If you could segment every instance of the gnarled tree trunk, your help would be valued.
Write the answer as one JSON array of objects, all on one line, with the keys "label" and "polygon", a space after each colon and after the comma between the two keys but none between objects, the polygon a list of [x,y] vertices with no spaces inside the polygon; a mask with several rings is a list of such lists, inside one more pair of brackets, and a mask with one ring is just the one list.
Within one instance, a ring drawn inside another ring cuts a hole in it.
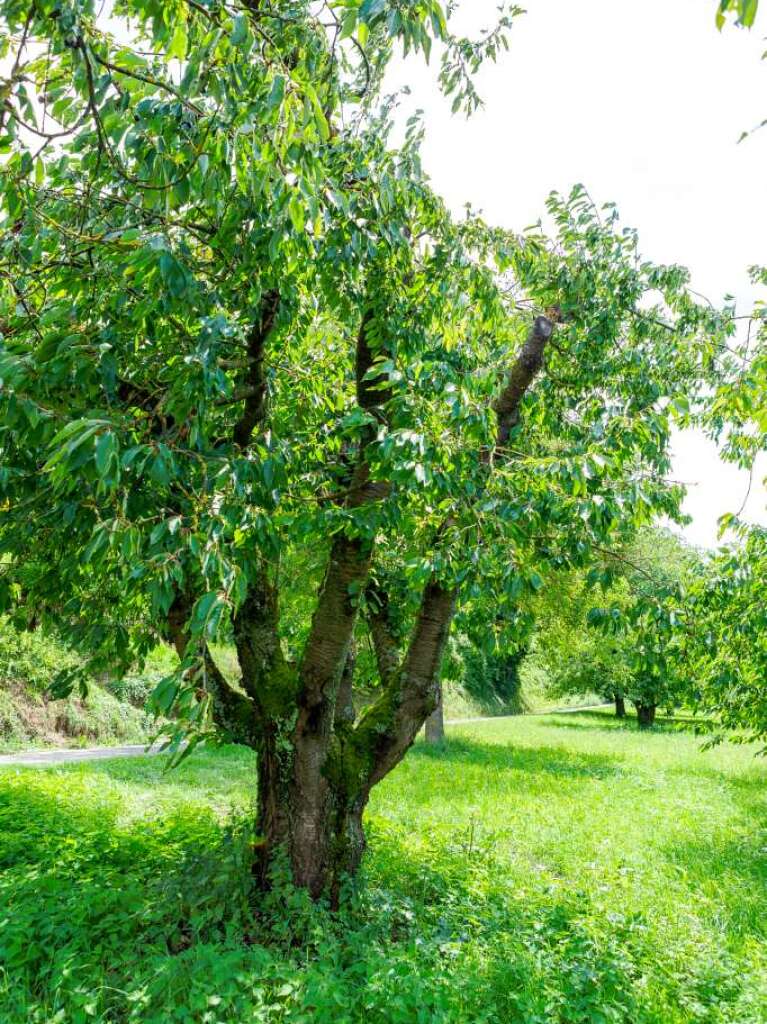
[{"label": "gnarled tree trunk", "polygon": [[[384,588],[364,602],[381,680],[380,697],[355,721],[350,699],[354,664],[353,639],[360,595],[371,585],[373,539],[354,529],[335,534],[302,659],[297,666],[287,664],[279,640],[279,609],[273,571],[263,564],[234,620],[234,630],[244,691],[223,690],[227,703],[231,698],[253,725],[244,740],[256,749],[258,758],[257,878],[267,885],[274,865],[284,856],[294,882],[316,897],[326,893],[337,902],[342,879],[357,872],[365,846],[362,818],[372,788],[398,764],[440,702],[440,668],[457,603],[458,591],[433,575],[424,588],[417,616],[403,654],[391,620],[389,597]],[[497,446],[482,457],[488,471],[505,456],[504,447],[519,418],[520,402],[542,365],[543,350],[552,330],[551,321],[539,316],[510,371],[495,408],[498,418]],[[381,425],[390,392],[374,371],[376,355],[369,337],[372,313],[362,318],[356,353],[357,404]],[[389,483],[372,478],[370,455],[378,430],[372,425],[363,430],[343,505],[353,518],[354,510],[388,499]],[[265,414],[260,347],[273,319],[273,301],[265,302],[261,330],[255,328],[252,347],[254,386],[238,430],[237,442],[244,446]],[[370,331],[380,349],[380,330]]]},{"label": "gnarled tree trunk", "polygon": [[623,696],[617,693],[614,698],[616,717],[621,719],[625,718],[626,714],[625,700]]}]

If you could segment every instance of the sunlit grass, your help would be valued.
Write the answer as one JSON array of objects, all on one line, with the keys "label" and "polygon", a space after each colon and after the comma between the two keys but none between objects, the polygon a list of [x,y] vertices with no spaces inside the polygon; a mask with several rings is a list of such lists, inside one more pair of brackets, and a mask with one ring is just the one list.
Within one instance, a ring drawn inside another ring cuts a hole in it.
[{"label": "sunlit grass", "polygon": [[368,819],[371,842],[364,889],[338,921],[282,893],[252,915],[245,900],[244,845],[225,831],[230,811],[249,814],[256,775],[251,753],[234,748],[197,753],[171,774],[157,758],[0,772],[0,1021],[79,1021],[310,1022],[489,1021],[552,1024],[763,1024],[767,1019],[767,765],[748,748],[726,745],[702,752],[700,737],[668,725],[646,735],[599,712],[498,720],[453,728],[442,750],[418,745],[395,773],[375,790]]}]

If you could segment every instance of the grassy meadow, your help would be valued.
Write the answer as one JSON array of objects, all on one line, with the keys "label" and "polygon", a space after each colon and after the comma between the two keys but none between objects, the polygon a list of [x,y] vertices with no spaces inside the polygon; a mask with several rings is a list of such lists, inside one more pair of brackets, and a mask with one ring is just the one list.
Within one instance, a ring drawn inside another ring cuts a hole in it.
[{"label": "grassy meadow", "polygon": [[0,768],[0,1020],[5,1024],[304,1022],[308,1024],[419,1024],[423,1022],[507,1022],[523,1024],[764,1024],[767,1020],[767,765],[748,748],[727,745],[702,752],[700,738],[672,723],[643,734],[599,711],[491,721],[455,727],[441,750],[419,745],[375,792],[367,820],[370,845],[362,884],[335,917],[278,882],[273,893],[254,902],[248,893],[248,810],[256,777],[251,753],[235,747],[199,752],[170,774],[157,757],[37,769]]}]

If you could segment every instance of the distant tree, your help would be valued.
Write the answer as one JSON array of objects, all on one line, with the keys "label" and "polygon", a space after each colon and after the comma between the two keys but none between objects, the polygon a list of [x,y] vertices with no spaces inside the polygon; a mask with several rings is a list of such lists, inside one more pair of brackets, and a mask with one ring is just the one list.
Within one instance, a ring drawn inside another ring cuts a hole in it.
[{"label": "distant tree", "polygon": [[764,741],[767,737],[767,555],[767,529],[751,527],[743,530],[739,541],[722,550],[701,568],[690,588],[689,613],[694,629],[685,634],[682,654],[695,681],[694,699],[697,706],[711,716],[716,724],[736,739]]},{"label": "distant tree", "polygon": [[[767,622],[764,611],[765,584],[767,580],[767,530],[742,521],[739,512],[730,512],[720,520],[722,534],[730,532],[729,543],[701,568],[689,593],[689,615],[695,627],[686,632],[684,654],[696,679],[695,698],[698,706],[735,737],[763,740],[767,735],[767,656]],[[722,457],[750,473],[747,498],[761,457],[767,449],[767,324],[763,299],[758,301],[750,316],[741,316],[744,331],[735,348],[740,371],[719,382],[711,401],[705,404],[700,422],[719,444]],[[758,0],[722,0],[718,7],[718,24],[721,29],[729,12],[735,13],[739,24],[752,28],[758,11]],[[767,267],[755,266],[750,268],[753,285],[767,286]]]},{"label": "distant tree", "polygon": [[699,561],[700,555],[667,529],[643,528],[626,547],[604,556],[602,567],[570,575],[559,594],[555,585],[538,611],[537,648],[548,677],[548,692],[555,696],[596,693],[615,703],[616,715],[623,718],[627,699],[636,706],[639,724],[643,727],[653,724],[658,706],[674,707],[686,697],[686,676],[678,657],[680,639],[676,631],[683,618],[684,582]]}]

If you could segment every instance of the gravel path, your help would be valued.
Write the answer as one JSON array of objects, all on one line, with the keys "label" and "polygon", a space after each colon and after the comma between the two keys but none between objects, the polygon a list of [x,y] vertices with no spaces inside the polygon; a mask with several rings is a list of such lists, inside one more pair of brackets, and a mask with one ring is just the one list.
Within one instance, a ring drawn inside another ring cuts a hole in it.
[{"label": "gravel path", "polygon": [[0,767],[18,765],[40,765],[66,763],[102,759],[132,757],[161,753],[158,745],[148,748],[143,744],[121,746],[89,748],[31,750],[10,754],[0,755]]}]

